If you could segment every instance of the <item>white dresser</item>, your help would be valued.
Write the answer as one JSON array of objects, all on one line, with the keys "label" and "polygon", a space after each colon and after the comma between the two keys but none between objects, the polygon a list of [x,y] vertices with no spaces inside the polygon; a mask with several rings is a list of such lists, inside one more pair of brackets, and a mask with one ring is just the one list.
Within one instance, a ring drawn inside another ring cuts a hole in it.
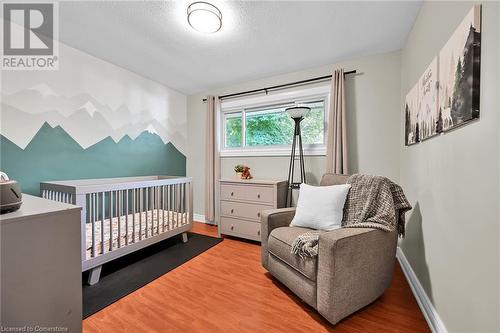
[{"label": "white dresser", "polygon": [[261,212],[265,210],[285,207],[286,201],[287,181],[262,180],[254,179],[249,180],[229,179],[220,179],[219,207],[219,233],[253,240],[260,241],[260,224]]}]

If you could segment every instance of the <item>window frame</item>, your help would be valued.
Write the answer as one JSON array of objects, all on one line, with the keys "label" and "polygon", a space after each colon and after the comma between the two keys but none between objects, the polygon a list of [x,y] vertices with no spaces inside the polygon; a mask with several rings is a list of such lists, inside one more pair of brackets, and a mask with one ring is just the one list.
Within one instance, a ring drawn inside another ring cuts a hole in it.
[{"label": "window frame", "polygon": [[[304,155],[313,156],[321,156],[326,155],[326,148],[328,117],[330,97],[330,85],[323,85],[311,88],[306,88],[254,97],[222,101],[219,111],[218,120],[218,132],[220,157],[254,156],[290,156],[291,150],[291,145],[245,146],[246,142],[246,111],[250,112],[256,109],[275,106],[282,106],[287,104],[291,106],[311,102],[324,101],[324,140],[323,144],[303,144]],[[226,137],[226,115],[232,113],[241,113],[242,125],[242,147],[225,147]]]}]

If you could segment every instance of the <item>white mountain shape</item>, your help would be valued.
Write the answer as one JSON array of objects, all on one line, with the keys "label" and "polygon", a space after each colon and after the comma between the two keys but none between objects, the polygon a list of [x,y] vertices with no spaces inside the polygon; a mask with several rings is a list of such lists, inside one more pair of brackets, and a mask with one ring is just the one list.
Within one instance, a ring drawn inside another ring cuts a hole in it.
[{"label": "white mountain shape", "polygon": [[[71,97],[57,96],[48,85],[42,84],[9,95],[3,94],[2,109],[9,106],[19,111],[4,117],[4,111],[2,110],[2,134],[7,130],[7,137],[17,145],[24,149],[46,120],[53,128],[59,125],[66,130],[84,149],[109,136],[117,143],[125,134],[134,139],[144,131],[154,129],[155,134],[159,135],[164,143],[171,142],[179,151],[184,152],[186,141],[185,133],[187,129],[184,121],[170,115],[169,121],[160,122],[154,118],[151,112],[147,110],[141,110],[141,112],[133,113],[124,104],[114,111],[107,105],[101,103],[88,94],[84,93]],[[17,112],[21,112],[32,117],[25,117]],[[22,123],[22,130],[18,125]],[[83,117],[80,113],[88,115]]]},{"label": "white mountain shape", "polygon": [[8,105],[2,105],[2,121],[1,134],[14,143],[22,149],[24,150],[45,122],[45,118],[56,117],[60,116],[55,112],[46,112],[43,117],[40,115],[33,115],[22,111]]},{"label": "white mountain shape", "polygon": [[52,96],[56,96],[56,94],[52,88],[47,84],[43,83],[42,83],[29,88],[29,90],[33,90],[39,92],[43,97]]},{"label": "white mountain shape", "polygon": [[150,133],[154,134],[158,134],[158,133],[152,124],[149,124],[146,128],[145,130],[149,132]]},{"label": "white mountain shape", "polygon": [[[56,111],[51,111],[35,115],[24,112],[8,105],[4,105],[2,109],[2,134],[24,150],[46,121],[52,127],[61,126],[84,150],[109,137],[116,142],[128,137],[134,141],[144,131],[158,135],[166,145],[170,141],[179,151],[182,145],[177,145],[170,140],[171,135],[167,135],[166,130],[157,122],[146,124],[138,124],[126,126],[119,131],[116,135],[109,136],[109,126],[104,118],[98,112],[92,118],[89,113],[82,109],[78,112],[73,114],[69,117],[65,117],[61,115]],[[173,135],[180,143],[182,138],[177,132]],[[22,128],[16,125],[22,124]],[[163,137],[159,134],[163,132]]]},{"label": "white mountain shape", "polygon": [[92,102],[89,101],[80,107],[80,109],[83,109],[88,112],[90,116],[93,117],[95,112],[98,110]]}]

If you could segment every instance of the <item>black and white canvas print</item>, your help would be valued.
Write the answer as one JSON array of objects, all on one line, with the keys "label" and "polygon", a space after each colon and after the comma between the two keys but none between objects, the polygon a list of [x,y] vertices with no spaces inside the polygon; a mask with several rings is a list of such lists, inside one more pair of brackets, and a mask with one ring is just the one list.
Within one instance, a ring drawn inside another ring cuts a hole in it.
[{"label": "black and white canvas print", "polygon": [[439,56],[439,99],[438,132],[442,132],[454,128],[479,117],[480,62],[481,34],[481,6],[474,6],[461,23],[452,36],[441,50]]},{"label": "black and white canvas print", "polygon": [[406,123],[405,144],[408,145],[414,144],[438,134],[436,126],[438,115],[438,93],[437,89],[438,63],[437,58],[435,58],[420,77],[417,83],[407,95],[405,102],[405,115]]},{"label": "black and white canvas print", "polygon": [[473,7],[435,58],[427,68],[414,86],[408,93],[405,100],[405,145],[411,145],[465,124],[479,117],[480,75],[481,21],[481,5]]},{"label": "black and white canvas print", "polygon": [[418,85],[416,85],[407,93],[405,100],[405,122],[406,120],[405,129],[405,145],[411,145],[420,142],[419,132],[420,133],[419,127],[418,114]]}]

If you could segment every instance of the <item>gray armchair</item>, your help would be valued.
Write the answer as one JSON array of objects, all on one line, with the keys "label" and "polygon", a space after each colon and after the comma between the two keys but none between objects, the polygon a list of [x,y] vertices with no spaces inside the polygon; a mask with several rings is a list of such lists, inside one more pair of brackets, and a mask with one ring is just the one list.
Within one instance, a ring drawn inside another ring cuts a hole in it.
[{"label": "gray armchair", "polygon": [[[330,322],[334,324],[361,308],[371,303],[384,293],[391,283],[394,270],[397,241],[397,232],[387,232],[376,229],[366,228],[346,228],[320,233],[318,257],[312,258],[301,258],[291,253],[291,244],[297,236],[309,230],[305,228],[289,226],[295,211],[295,207],[263,211],[261,228],[262,244],[262,264],[268,271],[306,303],[314,308]],[[325,174],[322,178],[320,186],[344,184],[348,176],[329,174]]]}]

